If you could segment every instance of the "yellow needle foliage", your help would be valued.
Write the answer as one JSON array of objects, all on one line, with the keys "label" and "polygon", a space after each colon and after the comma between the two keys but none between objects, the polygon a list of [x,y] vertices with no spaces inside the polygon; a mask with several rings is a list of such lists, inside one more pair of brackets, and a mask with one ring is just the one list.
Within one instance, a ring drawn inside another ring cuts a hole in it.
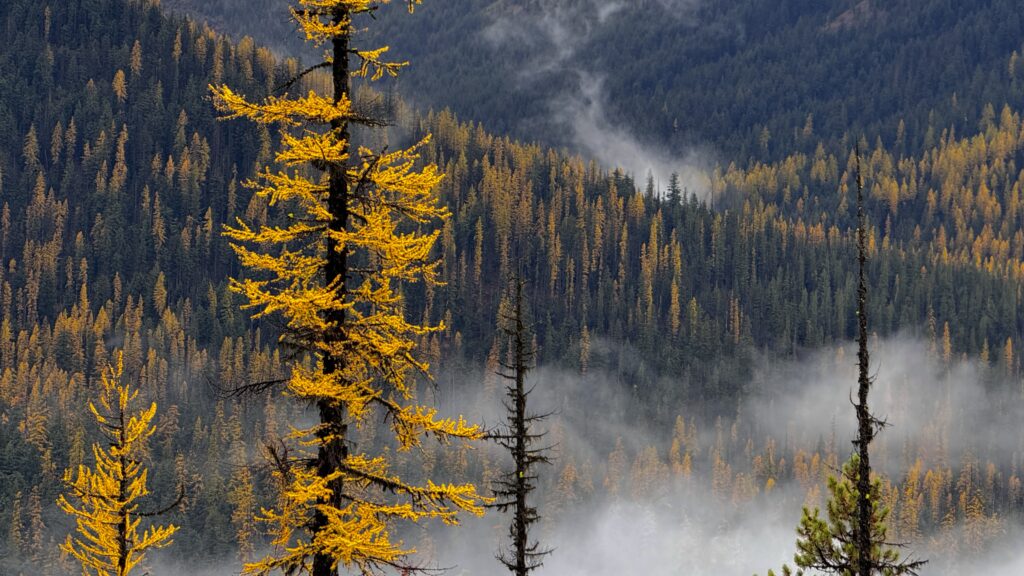
[{"label": "yellow needle foliage", "polygon": [[454,439],[480,439],[483,431],[460,418],[447,420],[415,399],[416,375],[428,375],[429,366],[416,355],[416,339],[445,327],[409,322],[404,312],[403,285],[420,282],[437,284],[439,260],[433,255],[438,225],[450,215],[437,201],[436,190],[442,176],[434,165],[420,166],[419,152],[427,140],[407,149],[377,153],[365,148],[353,150],[348,138],[350,124],[375,125],[358,114],[349,98],[349,76],[372,80],[397,73],[404,64],[383,61],[387,49],[359,50],[348,48],[355,16],[374,11],[388,0],[300,0],[291,12],[309,41],[343,51],[353,60],[349,69],[339,69],[330,50],[326,60],[341,91],[328,98],[314,93],[299,97],[274,96],[253,102],[224,86],[210,87],[222,118],[243,118],[280,129],[281,145],[275,156],[277,168],[267,168],[248,186],[282,212],[278,224],[253,227],[242,221],[224,230],[248,275],[232,281],[232,290],[244,296],[255,317],[275,315],[286,322],[282,342],[306,351],[293,362],[285,393],[303,404],[319,407],[319,423],[293,430],[292,438],[303,454],[279,463],[276,474],[281,489],[276,507],[261,512],[274,537],[275,552],[245,567],[245,574],[289,573],[332,574],[341,566],[369,573],[400,565],[413,550],[390,538],[393,521],[433,519],[455,525],[459,511],[482,515],[485,501],[471,484],[409,484],[392,471],[386,458],[348,451],[347,426],[384,413],[399,451],[411,450],[427,435],[445,442]]},{"label": "yellow needle foliage", "polygon": [[107,449],[99,443],[93,443],[94,469],[81,464],[76,471],[66,470],[64,477],[71,501],[63,494],[56,501],[62,510],[75,518],[77,536],[68,536],[61,549],[80,562],[84,576],[127,576],[144,559],[146,550],[168,546],[177,529],[174,525],[150,527],[140,534],[139,530],[144,514],[139,509],[139,501],[150,493],[147,488],[147,470],[138,459],[145,451],[146,440],[156,431],[152,423],[157,408],[154,402],[148,409],[132,412],[132,406],[139,393],[123,382],[123,360],[119,353],[116,367],[111,367],[102,374],[100,395],[97,401],[89,403],[89,409],[106,437]]}]

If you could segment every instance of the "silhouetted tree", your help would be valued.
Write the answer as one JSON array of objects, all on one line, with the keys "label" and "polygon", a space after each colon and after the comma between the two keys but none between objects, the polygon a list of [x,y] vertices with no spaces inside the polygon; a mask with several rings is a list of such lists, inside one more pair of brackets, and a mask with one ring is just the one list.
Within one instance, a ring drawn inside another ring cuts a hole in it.
[{"label": "silhouetted tree", "polygon": [[527,406],[532,389],[527,389],[525,381],[537,353],[530,342],[529,329],[525,319],[523,290],[524,281],[517,277],[512,281],[511,310],[502,310],[500,314],[501,331],[509,343],[507,359],[502,362],[498,375],[507,381],[505,406],[507,419],[504,429],[489,436],[510,452],[514,461],[514,469],[497,480],[496,501],[491,506],[503,512],[511,510],[513,517],[509,528],[510,546],[500,551],[497,557],[515,576],[523,576],[543,565],[543,558],[552,551],[529,538],[530,527],[540,519],[537,509],[528,503],[527,498],[536,488],[537,473],[533,470],[537,464],[551,462],[547,454],[550,447],[536,447],[536,442],[546,434],[533,432],[533,425],[550,415],[530,413]]}]

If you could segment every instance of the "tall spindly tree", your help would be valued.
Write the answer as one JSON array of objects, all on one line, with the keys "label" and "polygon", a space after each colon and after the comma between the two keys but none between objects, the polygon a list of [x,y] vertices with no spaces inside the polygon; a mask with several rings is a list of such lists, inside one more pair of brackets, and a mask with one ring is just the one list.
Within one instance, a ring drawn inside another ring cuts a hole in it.
[{"label": "tall spindly tree", "polygon": [[156,432],[153,421],[157,408],[155,403],[140,411],[132,408],[140,392],[123,380],[123,358],[119,353],[116,366],[110,367],[102,373],[98,400],[89,403],[89,408],[103,433],[105,443],[94,443],[91,449],[96,462],[93,468],[81,464],[75,472],[68,470],[63,477],[69,494],[59,496],[57,503],[63,511],[75,518],[77,536],[69,535],[60,548],[80,563],[83,576],[127,576],[143,561],[148,550],[164,547],[172,543],[172,535],[178,530],[174,525],[152,526],[140,533],[140,527],[144,518],[164,513],[176,506],[177,502],[161,511],[146,511],[140,508],[141,502],[149,493],[147,486],[148,472],[141,460],[146,451],[147,440]]},{"label": "tall spindly tree", "polygon": [[[867,227],[864,206],[864,185],[861,170],[861,156],[859,146],[856,152],[857,218],[856,242],[858,269],[857,309],[858,331],[858,387],[855,407],[858,425],[857,436],[853,443],[857,450],[843,466],[839,477],[829,477],[828,484],[827,520],[820,517],[820,511],[805,508],[798,529],[797,552],[793,560],[798,567],[846,576],[889,576],[914,575],[926,562],[922,560],[902,559],[896,545],[888,540],[888,518],[890,511],[884,502],[881,479],[872,476],[869,445],[885,424],[871,413],[868,403],[869,393],[874,381],[870,373],[870,357],[868,347]],[[790,567],[783,566],[783,575],[791,574]]]},{"label": "tall spindly tree", "polygon": [[[417,355],[416,338],[442,330],[444,326],[419,324],[406,319],[401,287],[415,282],[436,283],[439,261],[432,253],[439,231],[433,227],[450,216],[437,202],[435,189],[442,177],[434,165],[420,166],[417,153],[426,141],[407,149],[379,152],[352,145],[350,134],[355,126],[370,129],[383,125],[352,102],[351,78],[374,80],[397,73],[404,64],[385,60],[386,47],[362,50],[352,44],[360,23],[389,0],[299,0],[290,13],[308,40],[326,48],[326,60],[295,77],[285,88],[300,85],[302,76],[318,68],[329,68],[334,94],[278,95],[254,102],[224,86],[211,87],[216,105],[226,118],[242,117],[280,129],[281,147],[276,154],[276,168],[267,168],[249,185],[272,205],[281,205],[281,224],[252,227],[241,221],[225,231],[249,276],[233,280],[232,289],[246,298],[256,317],[276,315],[285,321],[281,342],[296,350],[285,393],[299,402],[316,406],[318,422],[295,430],[291,437],[303,453],[293,457],[277,450],[281,488],[277,506],[261,514],[274,533],[275,552],[245,567],[246,574],[267,574],[276,570],[320,576],[335,575],[340,565],[369,574],[391,567],[408,569],[411,549],[392,539],[394,521],[436,518],[455,525],[460,511],[482,514],[485,501],[472,484],[408,483],[394,473],[386,456],[352,451],[348,428],[383,412],[400,451],[411,450],[429,435],[443,441],[482,438],[482,431],[461,419],[439,419],[436,410],[416,402],[416,376],[428,375],[428,365]],[[420,0],[406,0],[410,12]]]},{"label": "tall spindly tree", "polygon": [[490,505],[503,512],[511,511],[512,519],[509,528],[510,545],[498,553],[498,560],[515,576],[524,576],[542,566],[544,557],[552,552],[530,538],[530,527],[541,519],[536,507],[528,503],[528,498],[535,489],[538,478],[535,468],[537,464],[550,462],[547,448],[535,444],[545,435],[532,429],[536,423],[546,418],[547,414],[532,413],[528,409],[528,400],[532,390],[526,387],[526,377],[533,364],[535,353],[524,311],[523,279],[517,278],[512,281],[511,310],[502,309],[500,320],[502,334],[509,345],[507,359],[501,361],[498,375],[507,382],[505,406],[507,415],[504,429],[488,435],[511,453],[515,468],[496,480],[495,502]]}]

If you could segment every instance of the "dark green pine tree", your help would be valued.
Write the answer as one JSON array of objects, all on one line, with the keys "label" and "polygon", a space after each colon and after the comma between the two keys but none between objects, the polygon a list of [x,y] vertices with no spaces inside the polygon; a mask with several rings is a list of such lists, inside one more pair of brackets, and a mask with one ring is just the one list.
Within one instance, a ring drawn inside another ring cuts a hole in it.
[{"label": "dark green pine tree", "polygon": [[670,177],[668,188],[668,200],[670,207],[673,208],[682,204],[682,189],[679,180],[679,176],[677,172],[673,172]]}]

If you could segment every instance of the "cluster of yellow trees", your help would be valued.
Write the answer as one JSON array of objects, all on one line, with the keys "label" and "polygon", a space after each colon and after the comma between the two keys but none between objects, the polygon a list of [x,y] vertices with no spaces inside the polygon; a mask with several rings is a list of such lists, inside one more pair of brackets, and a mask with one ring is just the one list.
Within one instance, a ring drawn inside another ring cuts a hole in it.
[{"label": "cluster of yellow trees", "polygon": [[[878,141],[865,157],[864,176],[871,184],[867,195],[879,206],[876,242],[883,248],[925,252],[937,262],[969,265],[1018,280],[1024,270],[1024,234],[1019,227],[1024,218],[1024,200],[1018,156],[1024,147],[1024,123],[1019,113],[1005,105],[998,114],[990,103],[983,110],[977,135],[959,135],[951,128],[936,134],[933,127],[927,139],[931,144],[918,156],[898,155]],[[795,216],[792,225],[802,231],[799,235],[823,242],[825,236],[840,234],[853,208],[851,175],[854,157],[838,157],[819,146],[814,155],[795,154],[775,163],[740,167],[734,164],[717,172],[713,180],[716,195],[739,194],[753,206],[770,205]],[[826,189],[830,195],[838,188],[840,203],[836,208],[819,193]],[[900,124],[897,146],[901,145],[904,129]]]},{"label": "cluster of yellow trees", "polygon": [[[376,151],[351,145],[352,128],[379,124],[351,101],[351,77],[375,80],[396,73],[405,64],[386,61],[387,47],[363,51],[350,44],[360,18],[380,8],[387,0],[300,0],[291,13],[309,41],[328,50],[323,66],[331,69],[333,95],[280,96],[253,103],[225,86],[212,86],[215,104],[226,118],[243,117],[280,130],[282,149],[275,155],[276,170],[268,168],[248,184],[271,205],[288,209],[283,225],[238,223],[225,231],[248,274],[231,285],[258,317],[277,314],[287,321],[280,340],[296,358],[287,366],[286,395],[315,407],[320,417],[314,425],[293,429],[281,450],[271,450],[279,489],[277,503],[258,515],[274,535],[274,552],[245,566],[247,574],[308,573],[314,576],[334,575],[341,564],[368,573],[388,567],[402,567],[412,550],[391,538],[393,521],[436,519],[455,525],[459,510],[481,515],[486,501],[472,484],[410,483],[395,475],[386,456],[352,451],[349,426],[361,427],[376,414],[385,413],[400,453],[416,447],[427,434],[444,441],[481,439],[483,430],[461,419],[440,419],[436,410],[415,401],[419,377],[429,377],[429,365],[418,357],[415,339],[445,326],[410,323],[404,314],[402,288],[407,283],[436,283],[438,263],[431,254],[439,232],[427,228],[449,215],[438,203],[435,189],[441,177],[434,166],[417,167],[421,144],[401,151]],[[154,434],[155,404],[136,414],[129,409],[138,392],[122,382],[123,360],[119,355],[116,367],[103,375],[99,406],[89,406],[109,441],[110,449],[94,446],[95,465],[65,475],[74,504],[62,495],[59,506],[78,519],[77,534],[61,547],[80,562],[85,574],[126,576],[143,558],[145,550],[168,545],[176,527],[154,527],[140,533],[139,500],[147,495],[147,473],[141,463],[147,439]],[[123,72],[113,80],[118,99],[127,97]],[[164,172],[174,175],[173,159],[169,159]]]},{"label": "cluster of yellow trees", "polygon": [[[354,128],[374,128],[375,120],[349,87],[350,77],[372,80],[401,70],[381,49],[361,50],[349,44],[360,19],[387,1],[353,0],[300,0],[293,14],[307,37],[330,54],[316,72],[330,93],[282,94],[255,102],[225,86],[213,86],[214,102],[225,117],[253,120],[267,144],[272,130],[281,130],[282,149],[259,160],[276,164],[250,182],[258,200],[242,211],[229,200],[230,215],[245,215],[226,231],[247,273],[232,283],[233,294],[258,316],[277,316],[285,320],[281,350],[259,349],[260,338],[224,340],[218,361],[221,382],[254,382],[268,374],[284,374],[289,407],[262,406],[268,429],[312,406],[317,422],[291,431],[286,445],[273,452],[277,501],[257,511],[243,470],[230,497],[248,574],[298,570],[321,576],[342,565],[365,571],[403,565],[413,548],[391,538],[396,520],[456,522],[460,512],[480,513],[486,500],[473,485],[404,481],[386,453],[370,454],[352,449],[354,436],[374,427],[384,413],[402,459],[429,434],[444,441],[478,439],[482,431],[461,419],[445,419],[416,399],[417,382],[428,375],[443,323],[409,320],[402,294],[447,282],[484,300],[482,277],[508,274],[528,237],[545,257],[543,292],[606,322],[601,332],[664,333],[694,342],[706,331],[707,315],[686,287],[705,271],[684,268],[684,240],[665,224],[669,214],[649,214],[652,199],[616,189],[624,181],[580,160],[559,160],[536,147],[513,144],[440,113],[423,121],[443,139],[392,152],[352,146]],[[67,217],[68,203],[57,200],[40,173],[28,213],[28,237],[22,262],[33,271],[14,311],[8,293],[0,333],[0,400],[29,407],[23,427],[31,443],[47,455],[45,397],[60,390],[61,371],[40,372],[39,350],[54,349],[69,357],[76,374],[103,372],[92,413],[108,444],[94,445],[92,468],[75,456],[60,507],[76,518],[78,532],[62,546],[89,573],[127,575],[149,549],[169,545],[175,526],[143,527],[147,490],[147,440],[173,437],[174,429],[155,430],[156,406],[133,411],[138,389],[123,381],[124,366],[159,394],[171,382],[188,387],[190,378],[171,378],[167,362],[153,350],[168,350],[170,363],[198,375],[211,361],[181,329],[196,318],[170,310],[162,272],[146,301],[123,296],[119,278],[113,278],[113,302],[94,311],[89,302],[84,259],[58,270],[62,226],[47,224]],[[918,160],[895,159],[879,148],[867,161],[875,198],[887,199],[893,214],[922,197],[929,215],[950,214],[955,234],[942,227],[913,234],[937,262],[961,262],[1017,279],[1024,243],[1012,235],[1022,211],[1012,158],[1023,145],[1019,118],[1005,111],[998,122],[990,117],[981,136],[963,141],[946,134],[933,152]],[[818,503],[821,484],[838,462],[835,448],[790,451],[792,464],[768,441],[719,428],[714,445],[702,450],[695,426],[678,423],[668,451],[649,445],[631,459],[620,443],[604,463],[564,462],[552,483],[548,505],[562,511],[593,491],[655,499],[704,472],[714,494],[724,502],[742,503],[793,479]],[[1000,529],[996,510],[1020,505],[1023,497],[1018,470],[1002,471],[966,455],[958,470],[943,457],[926,466],[916,458],[902,481],[883,481],[882,495],[891,505],[901,539],[935,531],[947,546],[963,522],[968,546],[980,546]],[[785,242],[814,243],[847,234],[814,211],[813,184],[847,186],[836,159],[822,152],[813,158],[795,157],[777,165],[723,171],[714,180],[717,193],[738,191],[752,198],[743,210],[751,234],[774,228]],[[159,183],[143,192],[143,212],[159,252],[167,238],[160,193],[175,189],[186,203],[194,202],[210,161],[208,143],[196,134],[187,139],[188,117],[181,113],[174,155],[153,157],[152,170]],[[17,313],[19,326],[38,324],[36,299],[52,277],[80,287],[78,301],[57,317],[54,327],[12,336],[9,319]],[[91,149],[114,152],[114,167],[96,166],[97,189],[114,198],[123,186],[127,130],[114,126]],[[209,209],[204,219],[183,222],[181,245],[188,261],[201,262],[216,234]],[[750,323],[738,296],[728,295],[727,336],[735,345],[750,338]],[[459,452],[445,466],[486,486],[495,470]],[[726,219],[711,219],[712,276],[724,271]],[[245,462],[237,421],[218,430],[197,422],[197,430],[232,444],[232,461]],[[270,527],[276,547],[265,557],[252,559],[254,518]],[[531,195],[530,174],[540,166],[552,166],[548,204]],[[50,155],[59,157],[77,138],[75,123],[55,129]],[[243,42],[236,61],[271,69],[270,56]],[[627,302],[629,327],[618,326],[599,312],[612,302]],[[124,329],[124,352],[105,371],[113,325]],[[142,318],[148,305],[160,319],[151,333],[148,357],[142,349]],[[457,252],[454,221],[472,222],[470,249]],[[118,100],[127,98],[134,65],[111,81]],[[26,163],[38,162],[41,144],[32,130],[24,143]],[[98,221],[91,238],[75,238],[76,246],[108,237],[113,223]],[[585,320],[577,349],[584,372],[590,355]],[[211,291],[212,308],[233,308],[230,297]],[[888,222],[877,243],[899,250]],[[482,165],[469,166],[465,150],[486,150]],[[437,201],[438,193],[455,198],[455,219]],[[779,218],[770,202],[809,216]],[[223,67],[225,42],[213,43],[213,61]],[[1015,365],[1011,340],[1002,355],[1008,373]],[[941,348],[948,363],[952,347],[947,323]],[[586,192],[598,181],[610,191],[597,197]],[[630,234],[643,236],[638,255],[631,252]],[[471,172],[484,174],[480,186],[467,185]],[[440,270],[434,248],[444,253],[448,264]],[[11,220],[5,211],[0,223],[4,237]]]}]

